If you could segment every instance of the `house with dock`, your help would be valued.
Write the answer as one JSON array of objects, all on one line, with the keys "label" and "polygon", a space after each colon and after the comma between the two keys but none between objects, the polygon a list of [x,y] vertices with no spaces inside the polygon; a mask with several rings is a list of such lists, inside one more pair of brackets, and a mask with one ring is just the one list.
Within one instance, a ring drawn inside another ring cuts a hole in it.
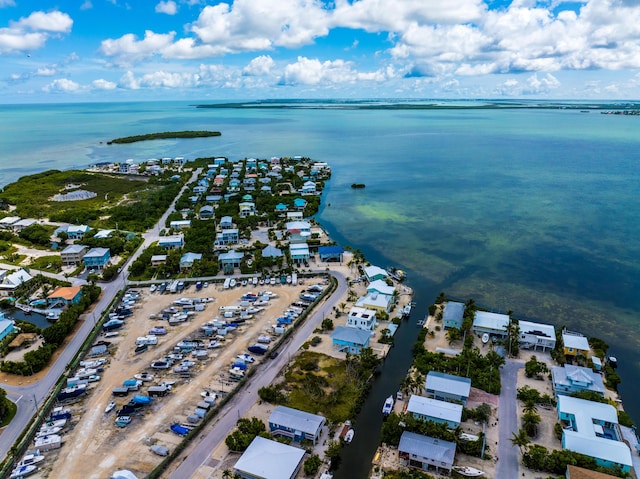
[{"label": "house with dock", "polygon": [[275,407],[269,417],[269,430],[272,435],[289,437],[295,441],[299,442],[305,439],[309,440],[315,445],[319,439],[325,422],[325,417],[280,405]]},{"label": "house with dock", "polygon": [[371,336],[369,331],[343,326],[337,326],[331,334],[332,342],[332,349],[337,351],[354,354],[359,354],[362,349],[369,346]]},{"label": "house with dock", "polygon": [[48,295],[47,300],[49,306],[52,307],[66,306],[74,304],[79,304],[82,298],[82,290],[80,286],[72,286],[70,287],[60,287],[58,288]]},{"label": "house with dock", "polygon": [[234,475],[238,475],[241,479],[291,479],[295,478],[302,465],[303,459],[305,454],[305,450],[267,439],[260,436],[256,436],[249,446],[238,460],[233,469]]},{"label": "house with dock", "polygon": [[471,385],[471,381],[469,378],[452,375],[435,371],[430,371],[427,375],[425,385],[426,397],[442,401],[462,404],[466,405],[470,393]]},{"label": "house with dock", "polygon": [[445,473],[450,475],[452,470],[456,451],[456,443],[435,438],[407,431],[403,431],[398,447],[398,455],[399,461],[403,466],[414,467],[426,471],[434,471],[438,474]]},{"label": "house with dock", "polygon": [[481,335],[486,333],[491,337],[506,338],[510,319],[508,315],[483,311],[476,311],[475,314],[472,329],[475,333]]},{"label": "house with dock", "polygon": [[450,301],[445,304],[443,314],[443,325],[445,329],[455,328],[460,329],[462,328],[463,319],[465,308],[465,304],[463,303]]},{"label": "house with dock", "polygon": [[448,428],[453,429],[457,428],[460,424],[462,417],[463,405],[425,397],[417,395],[412,395],[409,400],[406,411],[416,419],[446,424]]},{"label": "house with dock", "polygon": [[565,329],[562,333],[562,337],[564,348],[564,355],[570,357],[575,358],[580,355],[581,356],[588,357],[590,348],[587,338],[581,334],[576,332],[572,332]]},{"label": "house with dock", "polygon": [[520,345],[522,348],[546,351],[547,349],[551,350],[555,348],[556,342],[556,335],[554,326],[550,325],[519,320],[520,341]]},{"label": "house with dock", "polygon": [[367,280],[370,283],[377,280],[382,280],[387,279],[388,275],[387,271],[375,265],[371,265],[364,268],[364,273]]},{"label": "house with dock", "polygon": [[571,395],[583,391],[589,391],[597,394],[604,398],[605,394],[605,388],[603,382],[602,376],[588,368],[567,364],[564,366],[552,366],[551,371],[553,389],[556,395]]}]

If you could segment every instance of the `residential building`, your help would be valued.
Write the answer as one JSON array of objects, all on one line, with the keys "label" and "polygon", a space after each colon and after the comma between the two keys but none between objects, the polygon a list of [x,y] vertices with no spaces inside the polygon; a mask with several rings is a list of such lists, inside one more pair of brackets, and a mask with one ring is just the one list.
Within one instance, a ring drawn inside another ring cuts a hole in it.
[{"label": "residential building", "polygon": [[60,287],[58,288],[48,295],[47,299],[49,307],[55,307],[64,306],[72,304],[79,304],[81,300],[82,296],[82,290],[80,286],[75,286],[71,287]]},{"label": "residential building", "polygon": [[153,255],[151,258],[150,262],[152,267],[158,267],[162,265],[166,262],[167,258],[167,254],[164,254],[160,255]]},{"label": "residential building", "polygon": [[591,391],[603,397],[605,396],[605,388],[603,382],[602,376],[588,368],[567,364],[564,366],[553,366],[551,370],[553,389],[556,395],[562,394],[567,395],[583,391]]},{"label": "residential building", "polygon": [[265,258],[275,258],[283,256],[282,250],[271,245],[267,245],[262,251],[262,256]]},{"label": "residential building", "polygon": [[333,261],[342,262],[344,252],[343,248],[337,245],[330,246],[318,246],[318,253],[320,261],[324,262]]},{"label": "residential building", "polygon": [[337,326],[331,334],[332,340],[332,348],[337,351],[354,354],[359,354],[362,348],[369,347],[370,339],[370,332],[354,328],[343,326]]},{"label": "residential building", "polygon": [[74,244],[68,246],[60,253],[63,266],[77,266],[81,264],[86,253],[88,248],[86,246],[78,244]]},{"label": "residential building", "polygon": [[9,335],[17,331],[15,324],[13,320],[7,318],[4,313],[0,312],[0,341]]},{"label": "residential building", "polygon": [[555,328],[551,325],[519,320],[520,342],[520,347],[527,349],[532,349],[536,350],[539,348],[545,351],[548,349],[554,349],[556,344],[556,337]]},{"label": "residential building", "polygon": [[294,479],[301,467],[305,453],[304,449],[294,447],[278,442],[267,439],[260,436],[256,436],[249,446],[235,464],[233,472],[243,479]]},{"label": "residential building", "polygon": [[398,447],[398,455],[400,463],[405,466],[414,467],[426,471],[434,469],[437,474],[441,474],[443,470],[450,475],[454,462],[456,450],[456,445],[455,443],[422,435],[407,431],[403,431]]},{"label": "residential building", "polygon": [[166,250],[177,249],[182,248],[184,244],[184,239],[182,235],[170,235],[168,236],[160,237],[158,241],[158,245]]},{"label": "residential building", "polygon": [[371,265],[364,268],[364,272],[367,280],[370,283],[377,280],[383,280],[388,277],[388,273],[383,269],[375,265]]},{"label": "residential building", "polygon": [[306,181],[303,185],[300,191],[301,195],[315,195],[316,193],[316,183],[312,181]]},{"label": "residential building", "polygon": [[115,231],[116,230],[110,229],[106,229],[108,230],[99,230],[93,237],[97,239],[106,239],[111,237]]},{"label": "residential building", "polygon": [[288,437],[298,442],[304,439],[312,441],[314,446],[320,437],[325,421],[324,417],[281,405],[275,407],[269,417],[269,430],[272,435],[278,435]]},{"label": "residential building", "polygon": [[393,304],[394,297],[388,295],[377,293],[368,293],[368,294],[360,298],[356,301],[355,306],[383,311],[388,312],[390,311]]},{"label": "residential building", "polygon": [[370,283],[367,287],[367,293],[377,293],[389,296],[393,296],[396,290],[394,286],[391,286],[386,283],[386,281],[378,279],[380,280],[375,280]]},{"label": "residential building", "polygon": [[297,243],[305,243],[311,236],[311,223],[304,221],[292,221],[286,223],[286,227],[289,238],[290,244]]},{"label": "residential building", "polygon": [[288,205],[287,205],[283,203],[280,203],[275,206],[275,212],[280,213],[286,213],[288,209]]},{"label": "residential building", "polygon": [[109,264],[110,258],[110,248],[92,248],[84,255],[83,260],[85,267],[89,269],[94,269],[101,270]]},{"label": "residential building", "polygon": [[175,220],[170,222],[170,228],[173,229],[180,230],[188,228],[191,226],[191,220]]},{"label": "residential building", "polygon": [[219,225],[221,229],[229,229],[233,228],[233,218],[230,216],[223,216],[220,220]]},{"label": "residential building", "polygon": [[238,204],[239,209],[239,213],[240,217],[247,218],[245,217],[256,215],[256,210],[255,203],[252,201],[243,201]]},{"label": "residential building", "polygon": [[353,306],[348,313],[346,326],[349,327],[356,328],[368,331],[373,331],[376,324],[376,310]]},{"label": "residential building", "polygon": [[221,232],[216,234],[216,238],[214,244],[216,246],[222,246],[232,244],[237,244],[239,241],[239,230],[235,228],[225,229],[221,230]]},{"label": "residential building", "polygon": [[589,356],[590,346],[586,337],[579,333],[563,330],[562,335],[565,356],[577,357],[579,355],[587,357]]},{"label": "residential building", "polygon": [[196,261],[202,261],[202,254],[198,253],[188,252],[183,255],[180,260],[180,269],[182,270],[191,269]]},{"label": "residential building", "polygon": [[11,229],[12,229],[17,233],[28,227],[38,223],[37,220],[33,219],[22,219],[18,221],[11,224]]},{"label": "residential building", "polygon": [[293,204],[294,208],[301,211],[305,209],[307,204],[307,202],[305,199],[301,198],[295,198],[293,202]]},{"label": "residential building", "polygon": [[309,248],[307,243],[297,243],[295,244],[290,244],[289,248],[291,260],[295,263],[299,264],[300,263],[308,261],[310,257]]},{"label": "residential building", "polygon": [[68,238],[72,240],[76,240],[83,239],[86,233],[92,229],[86,225],[64,225],[54,230],[54,236],[60,237],[59,236],[60,233],[65,232]]},{"label": "residential building", "polygon": [[463,405],[439,400],[416,395],[412,395],[409,400],[406,411],[415,418],[420,420],[429,421],[446,424],[448,428],[453,429],[457,428],[460,424],[462,416]]},{"label": "residential building", "polygon": [[462,326],[465,308],[465,304],[463,303],[450,301],[445,304],[443,312],[443,325],[445,329],[456,328],[461,330]]},{"label": "residential building", "polygon": [[229,273],[233,273],[233,269],[240,266],[241,262],[244,257],[244,253],[238,252],[231,250],[226,253],[221,253],[218,257],[219,263],[225,274]]},{"label": "residential building", "polygon": [[292,211],[294,212],[289,211],[286,216],[287,220],[294,221],[299,221],[303,219],[303,213],[300,211]]},{"label": "residential building", "polygon": [[482,311],[476,311],[472,328],[475,333],[480,334],[486,334],[497,337],[504,338],[506,337],[509,323],[509,316],[505,314],[494,313]]},{"label": "residential building", "polygon": [[9,216],[1,219],[0,220],[0,228],[5,229],[11,229],[11,225],[21,220],[21,218],[17,216]]},{"label": "residential building", "polygon": [[465,406],[469,397],[471,386],[471,381],[469,378],[447,374],[435,371],[430,371],[427,375],[425,385],[426,397],[446,402],[459,403]]},{"label": "residential building", "polygon": [[24,269],[21,268],[16,270],[0,270],[0,297],[12,297],[16,289],[22,284],[31,280],[32,276]]},{"label": "residential building", "polygon": [[199,218],[202,220],[206,220],[210,219],[214,217],[214,207],[210,205],[205,205],[200,208],[199,213]]},{"label": "residential building", "polygon": [[612,469],[619,468],[623,472],[629,472],[633,464],[630,449],[622,440],[618,424],[617,409],[608,404],[589,401],[569,396],[558,395],[557,402],[558,419],[562,426],[562,445],[564,449],[593,457],[599,466]]}]

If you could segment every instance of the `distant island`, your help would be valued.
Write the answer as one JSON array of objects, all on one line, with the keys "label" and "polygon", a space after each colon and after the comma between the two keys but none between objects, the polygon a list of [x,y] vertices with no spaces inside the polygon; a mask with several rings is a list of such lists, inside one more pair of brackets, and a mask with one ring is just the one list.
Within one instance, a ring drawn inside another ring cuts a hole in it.
[{"label": "distant island", "polygon": [[356,189],[360,189],[365,188],[366,185],[362,183],[352,183],[351,186],[351,188]]},{"label": "distant island", "polygon": [[117,138],[106,143],[110,145],[114,143],[119,144],[124,144],[137,142],[141,141],[161,139],[188,138],[197,138],[217,136],[221,136],[221,132],[209,131],[198,131],[186,130],[188,131],[170,132],[163,132]]}]

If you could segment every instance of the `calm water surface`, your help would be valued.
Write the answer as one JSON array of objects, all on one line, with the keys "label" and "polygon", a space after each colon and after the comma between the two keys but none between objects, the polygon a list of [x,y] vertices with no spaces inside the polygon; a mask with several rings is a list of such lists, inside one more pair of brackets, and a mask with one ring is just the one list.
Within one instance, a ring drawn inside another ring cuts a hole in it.
[{"label": "calm water surface", "polygon": [[[187,103],[166,103],[0,106],[0,145],[4,154],[0,164],[0,186],[16,180],[19,176],[53,168],[84,167],[94,162],[179,156],[190,158],[203,156],[258,157],[305,155],[331,164],[333,174],[318,218],[339,243],[360,248],[373,263],[398,266],[409,272],[409,284],[416,289],[417,310],[411,322],[419,318],[439,291],[466,298],[499,311],[514,310],[515,316],[566,326],[607,340],[621,363],[622,391],[626,408],[636,420],[640,420],[640,404],[632,400],[640,391],[636,378],[639,372],[640,251],[639,160],[640,151],[639,118],[631,116],[612,116],[568,110],[527,109],[515,110],[456,110],[196,109]],[[356,436],[339,476],[365,477],[375,448],[382,402],[398,385],[410,362],[410,349],[418,330],[412,325],[402,325],[394,348],[356,426]],[[105,142],[118,136],[184,129],[206,129],[222,131],[222,137],[190,140],[167,140],[108,146]],[[352,182],[366,183],[364,190],[351,190]]]}]

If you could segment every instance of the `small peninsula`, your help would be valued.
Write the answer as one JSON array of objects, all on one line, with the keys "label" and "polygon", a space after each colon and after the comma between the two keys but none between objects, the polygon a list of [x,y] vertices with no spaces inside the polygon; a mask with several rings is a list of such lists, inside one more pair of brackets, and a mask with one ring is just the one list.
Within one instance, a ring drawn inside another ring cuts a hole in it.
[{"label": "small peninsula", "polygon": [[117,138],[106,143],[110,145],[114,143],[119,144],[125,144],[143,141],[161,139],[190,138],[200,138],[217,136],[221,136],[221,132],[200,130],[196,131],[192,130],[185,130],[187,131],[169,132],[163,132],[139,135]]}]

